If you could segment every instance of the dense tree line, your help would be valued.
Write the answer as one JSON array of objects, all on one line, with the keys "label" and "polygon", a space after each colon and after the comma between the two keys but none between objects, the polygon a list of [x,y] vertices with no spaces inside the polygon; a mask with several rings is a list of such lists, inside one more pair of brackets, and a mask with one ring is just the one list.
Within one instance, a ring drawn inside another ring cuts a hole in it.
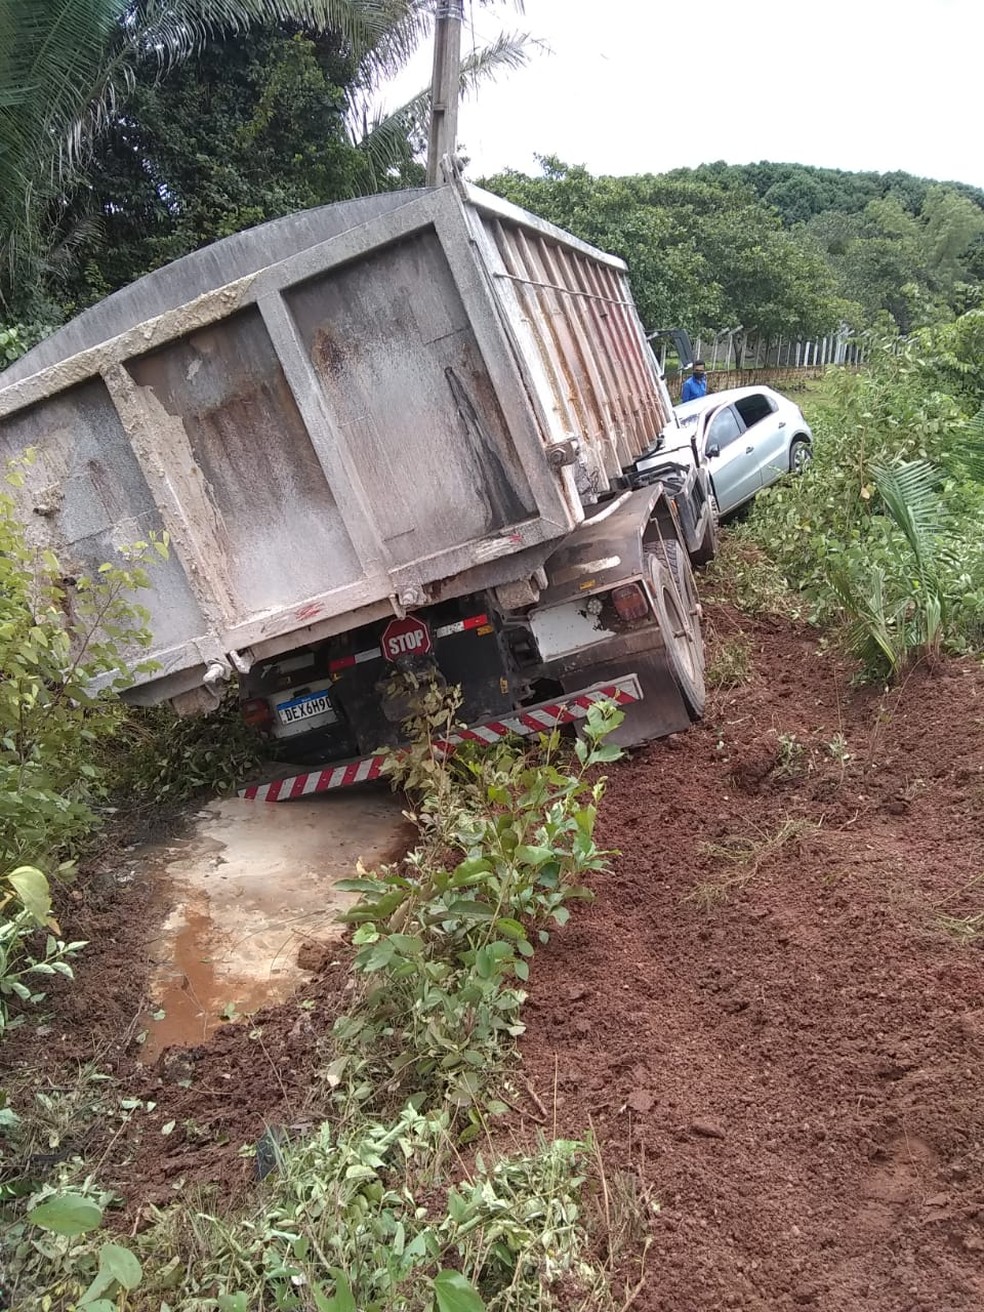
[{"label": "dense tree line", "polygon": [[856,328],[909,333],[915,328],[944,321],[984,303],[984,192],[963,184],[937,183],[902,173],[855,173],[782,164],[728,165],[720,162],[658,175],[600,178],[547,156],[537,178],[510,171],[486,180],[493,190],[627,259],[644,319],[652,328],[677,322],[701,334],[742,326],[745,333],[769,339],[827,332],[843,321]]}]

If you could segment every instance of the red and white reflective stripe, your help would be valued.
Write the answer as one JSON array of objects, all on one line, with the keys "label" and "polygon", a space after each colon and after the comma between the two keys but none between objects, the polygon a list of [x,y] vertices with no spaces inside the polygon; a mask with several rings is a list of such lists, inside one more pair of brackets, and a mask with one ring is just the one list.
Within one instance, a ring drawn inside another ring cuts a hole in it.
[{"label": "red and white reflective stripe", "polygon": [[[329,663],[329,673],[336,673],[360,663],[382,659],[382,650],[378,646],[334,660]],[[433,631],[434,637],[441,638],[480,628],[489,624],[488,616],[483,614],[437,628]]]},{"label": "red and white reflective stripe", "polygon": [[643,699],[634,675],[614,683],[587,690],[561,702],[544,704],[502,719],[462,730],[434,743],[438,749],[451,748],[465,741],[491,742],[510,735],[528,736],[551,731],[557,727],[586,717],[591,707],[608,699],[619,705],[625,705]]},{"label": "red and white reflective stripe", "polygon": [[482,614],[438,628],[434,632],[436,637],[443,637],[480,628],[489,624],[488,615]]},{"label": "red and white reflective stripe", "polygon": [[238,794],[245,799],[270,802],[286,801],[313,794],[375,780],[381,776],[384,756],[374,756],[351,762],[241,789]]},{"label": "red and white reflective stripe", "polygon": [[334,660],[329,663],[329,673],[334,673],[353,666],[357,664],[382,658],[381,648],[377,647],[372,649],[368,649],[358,653]]},{"label": "red and white reflective stripe", "polygon": [[[466,741],[490,743],[511,735],[527,736],[550,731],[559,725],[585,718],[593,705],[608,700],[624,706],[644,699],[637,677],[631,674],[607,684],[590,687],[557,702],[542,704],[503,718],[461,730],[434,744],[440,750],[452,751],[456,745]],[[378,779],[382,773],[385,756],[376,755],[266,783],[249,786],[239,791],[239,796],[248,800],[279,802]]]}]

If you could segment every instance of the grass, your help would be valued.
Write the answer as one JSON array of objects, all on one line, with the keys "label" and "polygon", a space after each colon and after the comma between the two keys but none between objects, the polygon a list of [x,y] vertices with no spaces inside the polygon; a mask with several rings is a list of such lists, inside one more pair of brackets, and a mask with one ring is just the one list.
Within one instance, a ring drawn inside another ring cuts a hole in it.
[{"label": "grass", "polygon": [[750,616],[772,614],[796,619],[802,613],[799,599],[792,597],[786,580],[782,573],[760,548],[736,532],[724,533],[719,554],[707,567],[701,582],[701,596],[706,601],[733,606]]},{"label": "grass", "polygon": [[979,939],[984,939],[984,912],[973,913],[962,916],[942,911],[942,907],[953,904],[984,885],[984,871],[969,880],[937,906],[936,925],[961,943],[967,945],[976,945]]},{"label": "grass", "polygon": [[713,653],[705,668],[705,680],[708,686],[722,692],[730,691],[746,683],[750,677],[752,650],[751,643],[742,631],[729,640],[715,643]]},{"label": "grass", "polygon": [[939,927],[963,944],[970,945],[975,944],[980,939],[984,938],[984,912],[962,917],[956,917],[945,915],[940,915],[937,920]]},{"label": "grass", "polygon": [[728,901],[735,892],[744,889],[759,873],[762,869],[792,845],[799,845],[818,831],[819,825],[801,818],[786,818],[773,833],[759,828],[751,835],[736,836],[721,843],[704,843],[699,846],[698,852],[729,872],[718,877],[699,882],[682,900],[686,903],[695,903],[707,912]]}]

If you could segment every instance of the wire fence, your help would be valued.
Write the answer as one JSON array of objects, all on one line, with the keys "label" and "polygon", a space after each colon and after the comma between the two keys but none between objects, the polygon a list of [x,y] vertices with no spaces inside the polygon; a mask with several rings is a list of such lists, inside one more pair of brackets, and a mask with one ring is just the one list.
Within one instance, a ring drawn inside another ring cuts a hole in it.
[{"label": "wire fence", "polygon": [[[715,370],[708,367],[708,392],[722,392],[728,389],[751,386],[770,386],[787,393],[805,389],[808,380],[822,378],[824,366],[792,367],[768,368]],[[677,371],[670,371],[665,380],[673,402],[678,403],[683,382],[687,374],[682,375]],[[850,368],[860,367],[852,364]]]},{"label": "wire fence", "polygon": [[[865,337],[857,335],[844,324],[836,333],[809,339],[760,338],[745,334],[742,329],[726,330],[708,337],[697,337],[693,344],[695,358],[703,359],[709,372],[738,373],[766,369],[786,370],[821,369],[829,365],[861,365],[867,356],[868,343]],[[674,363],[671,346],[665,340],[659,348],[661,366],[665,372],[672,372]]]}]

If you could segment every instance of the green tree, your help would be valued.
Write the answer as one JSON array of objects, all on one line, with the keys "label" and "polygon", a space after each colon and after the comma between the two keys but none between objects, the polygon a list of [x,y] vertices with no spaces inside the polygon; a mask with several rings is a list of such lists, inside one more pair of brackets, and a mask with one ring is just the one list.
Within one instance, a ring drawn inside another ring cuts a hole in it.
[{"label": "green tree", "polygon": [[984,212],[969,199],[949,187],[935,186],[928,189],[921,211],[923,228],[921,236],[930,273],[937,286],[952,294],[956,283],[967,275],[971,251],[975,243],[984,236]]},{"label": "green tree", "polygon": [[0,0],[0,243],[0,298],[8,308],[22,309],[36,301],[41,272],[70,256],[82,233],[64,229],[63,218],[65,183],[88,159],[92,144],[111,116],[120,109],[141,73],[156,77],[181,63],[221,32],[243,32],[262,22],[291,20],[323,31],[330,25],[355,43],[371,44],[384,20],[385,0],[155,0]]},{"label": "green tree", "polygon": [[110,122],[93,152],[84,189],[77,194],[68,217],[69,224],[97,221],[97,240],[83,242],[81,264],[74,262],[58,285],[70,303],[79,308],[167,262],[220,237],[278,216],[373,190],[369,157],[349,141],[345,87],[352,77],[352,65],[338,38],[260,29],[249,38],[218,41],[163,80],[136,84],[124,114]]},{"label": "green tree", "polygon": [[[139,88],[150,88],[217,41],[242,40],[270,27],[317,36],[333,34],[349,66],[340,83],[347,125],[367,154],[376,187],[395,159],[398,164],[409,155],[408,139],[427,104],[423,94],[388,117],[373,111],[373,94],[386,76],[404,66],[429,30],[434,0],[70,0],[0,0],[0,241],[0,300],[9,318],[50,317],[42,292],[46,276],[80,258],[79,252],[90,247],[102,213],[80,207],[80,188],[95,148],[111,124],[119,134],[133,124],[128,112]],[[505,35],[464,64],[463,85],[525,59],[525,39]],[[300,78],[297,100],[308,103],[319,74],[308,52],[296,51],[293,68],[285,55],[279,69],[269,68],[266,90],[282,112],[288,89],[282,80],[292,72]],[[263,104],[254,113],[253,131],[260,131]],[[339,109],[338,95],[328,92],[330,108]],[[241,58],[232,77],[243,76]],[[164,179],[160,198],[169,199]]]},{"label": "green tree", "polygon": [[718,184],[681,174],[594,178],[582,167],[569,167],[552,158],[544,158],[541,178],[508,171],[484,183],[492,190],[626,260],[641,315],[649,328],[683,325],[693,333],[705,333],[741,323],[747,333],[769,338],[826,331],[835,326],[845,307],[836,294],[835,280],[816,244],[783,230],[779,217],[760,203],[745,183],[725,175]]}]

